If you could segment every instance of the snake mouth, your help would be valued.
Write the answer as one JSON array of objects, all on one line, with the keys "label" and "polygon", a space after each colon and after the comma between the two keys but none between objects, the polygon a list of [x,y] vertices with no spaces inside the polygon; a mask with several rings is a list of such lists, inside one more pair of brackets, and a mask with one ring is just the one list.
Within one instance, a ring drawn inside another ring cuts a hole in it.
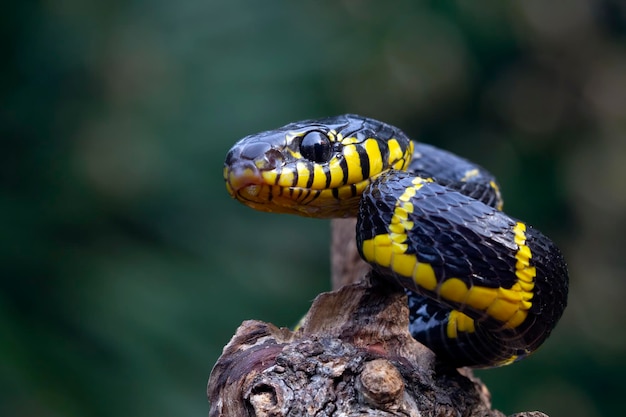
[{"label": "snake mouth", "polygon": [[263,176],[263,172],[252,162],[245,161],[239,164],[227,165],[224,169],[224,176],[227,190],[232,197],[248,206],[261,211],[281,213],[293,213],[302,214],[303,211],[308,212],[312,211],[312,207],[297,207],[297,202],[293,200],[294,191],[288,188],[268,183]]},{"label": "snake mouth", "polygon": [[244,162],[240,164],[226,165],[224,169],[224,176],[227,190],[231,197],[250,207],[260,211],[275,213],[285,213],[308,217],[326,218],[335,217],[353,217],[358,209],[358,203],[362,190],[370,181],[363,181],[358,184],[345,184],[335,189],[317,189],[294,186],[283,186],[269,183],[263,175],[263,171],[256,167],[253,163]]},{"label": "snake mouth", "polygon": [[259,169],[251,162],[249,163],[242,163],[224,167],[224,177],[229,194],[234,197],[241,192],[252,195],[258,194],[257,190],[260,186],[267,185]]}]

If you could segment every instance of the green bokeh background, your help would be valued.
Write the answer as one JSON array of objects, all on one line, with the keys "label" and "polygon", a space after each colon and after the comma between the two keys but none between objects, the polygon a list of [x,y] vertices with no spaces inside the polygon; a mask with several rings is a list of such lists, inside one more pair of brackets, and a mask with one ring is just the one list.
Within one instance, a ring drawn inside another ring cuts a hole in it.
[{"label": "green bokeh background", "polygon": [[254,318],[285,326],[295,322],[318,293],[329,289],[328,222],[254,212],[228,198],[222,182],[222,162],[229,147],[242,136],[300,119],[354,112],[396,124],[413,137],[465,156],[490,169],[501,181],[507,213],[526,220],[553,238],[565,252],[571,271],[570,305],[554,335],[538,353],[522,363],[478,373],[491,388],[495,407],[507,413],[539,409],[553,416],[593,417],[621,414],[626,364],[624,327],[626,202],[626,7],[620,0],[522,1],[260,1],[233,0],[125,1],[68,0],[7,3],[0,18],[3,38],[0,121],[2,147],[0,170],[0,416],[203,416],[209,411],[204,388],[213,363],[241,321]]}]

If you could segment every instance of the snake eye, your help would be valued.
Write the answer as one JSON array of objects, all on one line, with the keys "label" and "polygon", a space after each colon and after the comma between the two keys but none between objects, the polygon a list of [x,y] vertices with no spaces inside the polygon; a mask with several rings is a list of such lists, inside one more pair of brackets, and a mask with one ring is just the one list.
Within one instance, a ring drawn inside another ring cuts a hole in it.
[{"label": "snake eye", "polygon": [[311,161],[318,163],[327,162],[331,156],[331,144],[329,139],[324,133],[317,131],[311,131],[302,138],[300,149],[302,156]]}]

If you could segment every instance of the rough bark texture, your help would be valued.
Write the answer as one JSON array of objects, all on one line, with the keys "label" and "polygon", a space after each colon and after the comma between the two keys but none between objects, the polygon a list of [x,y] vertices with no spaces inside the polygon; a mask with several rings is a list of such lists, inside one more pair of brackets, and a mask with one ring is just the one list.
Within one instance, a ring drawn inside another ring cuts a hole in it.
[{"label": "rough bark texture", "polygon": [[360,282],[366,275],[370,268],[368,264],[362,260],[357,250],[355,234],[356,234],[356,218],[332,219],[332,226],[331,249],[330,253],[331,259],[331,269],[332,289],[336,290],[350,284]]},{"label": "rough bark texture", "polygon": [[[341,289],[317,297],[298,330],[293,331],[257,321],[244,321],[224,350],[210,376],[208,390],[211,417],[224,416],[318,416],[433,416],[504,417],[500,411],[491,410],[489,390],[467,369],[451,369],[439,364],[431,351],[413,339],[408,332],[408,311],[406,297],[402,290],[381,285],[363,278],[369,268],[358,257],[354,243],[354,223],[348,220],[333,223],[333,287]],[[510,417],[546,417],[542,412],[518,413]]]}]

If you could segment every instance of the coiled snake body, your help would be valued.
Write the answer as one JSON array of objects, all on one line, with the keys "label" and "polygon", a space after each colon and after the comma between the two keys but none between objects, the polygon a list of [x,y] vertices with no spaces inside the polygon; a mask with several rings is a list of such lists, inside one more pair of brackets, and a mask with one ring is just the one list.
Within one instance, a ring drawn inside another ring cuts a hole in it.
[{"label": "coiled snake body", "polygon": [[495,178],[483,168],[448,152],[411,141],[402,131],[388,124],[355,114],[293,123],[278,129],[245,137],[234,145],[226,157],[224,175],[229,193],[238,200],[258,210],[324,218],[357,216],[357,245],[362,258],[372,265],[374,277],[404,287],[409,295],[410,331],[415,338],[432,349],[443,362],[452,366],[486,367],[503,365],[519,360],[536,350],[547,338],[561,316],[567,302],[568,274],[562,255],[552,241],[535,229],[501,211],[502,202]]}]

